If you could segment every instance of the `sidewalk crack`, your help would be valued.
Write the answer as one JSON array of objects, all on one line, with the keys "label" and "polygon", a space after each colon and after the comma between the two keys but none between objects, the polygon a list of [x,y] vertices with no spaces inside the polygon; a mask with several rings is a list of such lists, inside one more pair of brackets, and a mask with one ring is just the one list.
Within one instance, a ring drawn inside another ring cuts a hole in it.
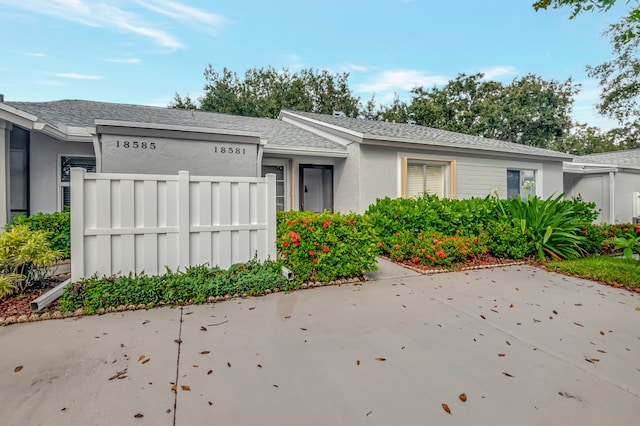
[{"label": "sidewalk crack", "polygon": [[176,424],[177,412],[177,403],[179,380],[179,371],[181,350],[182,338],[181,339],[182,334],[183,314],[183,308],[181,305],[180,310],[180,316],[179,333],[177,341],[178,345],[176,368],[175,385],[173,411],[173,426],[177,425]]}]

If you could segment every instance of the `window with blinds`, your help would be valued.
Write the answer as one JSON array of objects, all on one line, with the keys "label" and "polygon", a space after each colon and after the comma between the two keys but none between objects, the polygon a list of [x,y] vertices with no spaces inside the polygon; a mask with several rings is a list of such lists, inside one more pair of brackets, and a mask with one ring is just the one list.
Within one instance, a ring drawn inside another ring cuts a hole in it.
[{"label": "window with blinds", "polygon": [[419,197],[425,194],[431,194],[436,195],[441,198],[445,198],[445,180],[444,165],[432,164],[425,162],[413,161],[409,160],[407,165],[406,192],[406,197]]},{"label": "window with blinds", "polygon": [[96,162],[95,157],[73,156],[61,156],[60,170],[61,172],[59,183],[61,190],[61,207],[63,208],[70,205],[70,172],[71,168],[78,167],[84,168],[88,172],[96,172]]}]

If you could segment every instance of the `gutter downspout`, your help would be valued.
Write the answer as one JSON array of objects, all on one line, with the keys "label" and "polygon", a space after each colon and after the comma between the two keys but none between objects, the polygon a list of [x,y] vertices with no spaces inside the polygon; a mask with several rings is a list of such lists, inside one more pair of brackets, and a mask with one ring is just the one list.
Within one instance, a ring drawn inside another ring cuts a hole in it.
[{"label": "gutter downspout", "polygon": [[100,139],[97,133],[96,133],[92,135],[92,139],[94,151],[96,162],[96,173],[101,173],[102,171],[102,167],[101,169],[102,163],[101,148]]},{"label": "gutter downspout", "polygon": [[610,195],[609,200],[609,223],[614,225],[615,221],[615,172],[611,171],[609,173],[609,191]]}]

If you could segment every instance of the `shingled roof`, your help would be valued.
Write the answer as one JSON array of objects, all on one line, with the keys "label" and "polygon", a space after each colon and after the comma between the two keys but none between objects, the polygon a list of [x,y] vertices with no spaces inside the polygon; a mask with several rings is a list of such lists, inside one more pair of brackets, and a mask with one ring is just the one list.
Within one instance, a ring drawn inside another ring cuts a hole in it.
[{"label": "shingled roof", "polygon": [[37,121],[49,124],[64,132],[70,127],[95,127],[95,120],[107,120],[193,127],[257,132],[264,138],[268,140],[267,147],[274,147],[321,150],[346,153],[344,146],[285,122],[273,119],[237,116],[224,114],[138,105],[98,102],[81,100],[61,100],[48,102],[4,102],[4,104],[37,117]]},{"label": "shingled roof", "polygon": [[427,145],[436,145],[506,153],[533,155],[555,158],[559,160],[571,160],[573,156],[559,152],[510,142],[469,135],[422,126],[404,123],[397,123],[339,116],[328,115],[295,111],[283,111],[283,115],[297,116],[346,129],[353,132],[357,132],[363,139],[370,139],[396,141]]},{"label": "shingled roof", "polygon": [[589,164],[600,164],[613,165],[621,167],[634,168],[640,169],[640,149],[635,149],[631,150],[625,150],[579,156],[574,157],[574,162]]}]

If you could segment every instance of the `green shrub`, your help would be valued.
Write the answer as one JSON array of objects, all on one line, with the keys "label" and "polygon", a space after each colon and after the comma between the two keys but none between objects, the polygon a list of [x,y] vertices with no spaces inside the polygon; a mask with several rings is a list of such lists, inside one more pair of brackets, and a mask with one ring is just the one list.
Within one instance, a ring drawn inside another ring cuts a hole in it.
[{"label": "green shrub", "polygon": [[[16,225],[10,230],[0,234],[0,275],[5,276],[3,292],[6,296],[12,286],[13,292],[22,293],[34,283],[46,278],[47,266],[61,258],[61,252],[50,248],[47,232],[39,230],[32,230],[26,225]],[[8,286],[8,282],[13,284]]]},{"label": "green shrub", "polygon": [[524,201],[519,198],[515,198],[508,200],[501,200],[500,204],[503,215],[512,218],[522,233],[526,235],[528,240],[534,244],[537,257],[544,262],[546,254],[555,259],[570,259],[579,257],[583,252],[580,246],[586,239],[581,233],[583,226],[588,224],[583,216],[575,211],[574,202],[563,202],[562,194],[554,198],[550,197],[545,200],[535,197],[530,197]]},{"label": "green shrub", "polygon": [[497,220],[488,226],[487,231],[489,236],[487,245],[491,254],[499,258],[522,259],[534,255],[536,249],[535,245],[526,232],[522,231],[519,221],[509,217],[505,217],[500,220]]},{"label": "green shrub", "polygon": [[441,199],[434,195],[427,195],[417,198],[379,199],[369,207],[366,213],[379,236],[385,252],[389,252],[391,248],[391,242],[397,232],[413,231],[416,235],[421,232],[434,232],[446,235],[455,235],[459,233],[466,235],[478,235],[488,227],[495,219],[497,215],[497,200],[490,197],[484,199],[476,198],[459,200]]},{"label": "green shrub", "polygon": [[276,288],[286,291],[294,288],[294,284],[287,281],[281,274],[281,266],[278,262],[266,261],[261,263],[254,259],[246,263],[233,265],[226,271],[216,267],[212,268],[205,265],[189,267],[183,272],[167,270],[165,274],[156,276],[136,275],[105,278],[94,277],[74,283],[66,288],[60,300],[60,311],[69,312],[82,307],[89,314],[95,313],[99,310],[122,305],[130,305],[168,303],[180,303],[190,301],[194,303],[205,303],[210,296],[217,296],[241,294],[255,295]]},{"label": "green shrub", "polygon": [[29,216],[20,215],[13,218],[12,222],[6,225],[5,229],[8,231],[19,225],[28,225],[31,230],[38,230],[46,232],[50,241],[50,245],[53,250],[59,250],[62,254],[63,258],[69,258],[70,254],[70,214],[67,208],[65,211],[52,213],[40,213]]},{"label": "green shrub", "polygon": [[313,280],[329,281],[341,278],[360,276],[365,272],[375,269],[376,265],[375,257],[380,251],[377,244],[378,240],[368,217],[355,214],[321,213],[291,211],[278,213],[277,235],[277,246],[280,256],[286,267],[294,273],[298,282]]}]

